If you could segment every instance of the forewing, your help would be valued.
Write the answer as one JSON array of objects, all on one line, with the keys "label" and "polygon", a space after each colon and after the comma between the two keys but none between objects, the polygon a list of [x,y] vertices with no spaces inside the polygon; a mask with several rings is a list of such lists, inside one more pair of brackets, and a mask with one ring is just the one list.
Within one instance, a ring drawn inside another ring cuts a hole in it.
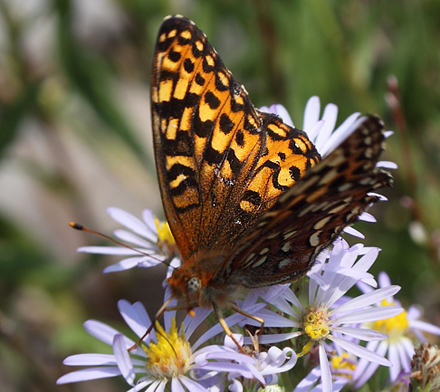
[{"label": "forewing", "polygon": [[303,132],[287,126],[275,115],[260,113],[254,109],[243,86],[236,82],[202,32],[191,22],[181,17],[169,17],[162,23],[156,45],[151,83],[152,112],[155,154],[159,183],[166,216],[184,261],[193,258],[209,258],[209,251],[217,255],[227,255],[239,236],[290,186],[309,168],[319,160],[319,155]]},{"label": "forewing", "polygon": [[272,208],[260,216],[256,223],[242,238],[225,269],[218,272],[223,278],[248,287],[266,286],[296,280],[310,269],[317,255],[334,241],[344,228],[354,223],[362,212],[380,199],[370,193],[393,182],[390,174],[376,167],[383,145],[383,124],[377,117],[369,116],[341,145],[318,164],[307,172],[295,185],[281,196]]}]

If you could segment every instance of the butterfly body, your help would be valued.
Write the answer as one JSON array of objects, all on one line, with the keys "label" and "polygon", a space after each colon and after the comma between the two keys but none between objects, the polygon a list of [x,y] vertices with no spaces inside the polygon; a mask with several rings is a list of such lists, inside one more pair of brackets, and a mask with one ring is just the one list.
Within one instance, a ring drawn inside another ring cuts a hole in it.
[{"label": "butterfly body", "polygon": [[332,243],[344,228],[354,223],[364,210],[379,199],[369,193],[391,183],[391,175],[375,167],[383,147],[383,124],[376,116],[365,117],[342,144],[323,159],[305,133],[284,123],[278,116],[255,109],[242,85],[236,82],[202,32],[189,20],[176,16],[164,20],[157,39],[151,83],[151,95],[155,158],[164,210],[184,263],[168,279],[174,298],[189,309],[197,306],[230,307],[234,302],[234,291],[241,287],[252,288],[294,281],[309,270],[318,254]]}]

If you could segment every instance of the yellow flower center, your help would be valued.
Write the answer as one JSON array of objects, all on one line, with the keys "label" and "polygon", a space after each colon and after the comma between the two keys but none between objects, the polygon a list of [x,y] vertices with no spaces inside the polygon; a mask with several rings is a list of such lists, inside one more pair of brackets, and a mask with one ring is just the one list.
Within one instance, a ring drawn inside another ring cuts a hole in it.
[{"label": "yellow flower center", "polygon": [[[389,318],[381,320],[375,321],[373,324],[373,329],[388,335],[390,340],[395,340],[400,338],[404,335],[408,328],[409,324],[407,317],[407,313],[408,312],[404,311],[396,316]],[[384,299],[381,304],[383,306],[387,306],[394,305],[394,303],[391,303]]]},{"label": "yellow flower center", "polygon": [[[354,362],[349,360],[350,356],[346,353],[342,353],[344,354],[341,356],[333,356],[331,359],[332,366],[334,370],[334,375],[339,375],[347,378],[351,378],[352,377],[350,373],[354,371],[356,367],[355,363]],[[342,370],[339,373],[338,370]],[[348,370],[349,372],[346,371]]]},{"label": "yellow flower center", "polygon": [[305,316],[303,320],[304,329],[307,335],[313,340],[320,340],[325,338],[329,333],[329,321],[326,309],[320,308],[312,309],[314,308],[307,308],[308,311]]},{"label": "yellow flower center", "polygon": [[155,217],[155,222],[158,234],[158,238],[157,242],[159,247],[165,254],[172,255],[175,253],[176,247],[175,240],[171,232],[169,225],[167,221],[161,222]]},{"label": "yellow flower center", "polygon": [[188,370],[192,353],[190,345],[183,332],[183,325],[181,335],[179,336],[174,318],[169,332],[165,332],[161,325],[156,321],[156,329],[157,343],[151,343],[149,347],[144,347],[147,357],[147,361],[146,365],[151,375],[156,378],[161,379],[165,378],[170,379],[185,374]]},{"label": "yellow flower center", "polygon": [[304,331],[310,339],[298,355],[300,357],[308,353],[314,345],[316,341],[319,341],[325,338],[330,332],[329,328],[330,322],[328,316],[327,309],[318,307],[319,308],[314,308],[310,306],[306,310],[305,315],[303,319],[303,325]]}]

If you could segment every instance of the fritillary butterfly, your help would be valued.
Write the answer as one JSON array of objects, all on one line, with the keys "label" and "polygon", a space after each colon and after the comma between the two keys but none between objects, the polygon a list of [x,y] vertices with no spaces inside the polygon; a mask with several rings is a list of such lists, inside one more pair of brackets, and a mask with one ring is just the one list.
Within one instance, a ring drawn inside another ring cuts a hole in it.
[{"label": "fritillary butterfly", "polygon": [[182,266],[174,271],[168,281],[180,307],[190,310],[198,306],[212,307],[226,331],[230,334],[221,314],[221,309],[228,308],[238,310],[233,299],[233,291],[239,287],[253,288],[295,281],[310,269],[317,255],[334,241],[344,228],[352,224],[367,207],[380,199],[369,192],[391,184],[391,176],[376,167],[384,139],[382,122],[376,116],[368,116],[346,140],[323,160],[305,133],[284,123],[278,116],[257,110],[252,104],[244,87],[235,80],[205,36],[192,22],[180,16],[165,18],[158,35],[154,58],[151,85],[152,117],[156,166],[165,213],[183,261]]}]

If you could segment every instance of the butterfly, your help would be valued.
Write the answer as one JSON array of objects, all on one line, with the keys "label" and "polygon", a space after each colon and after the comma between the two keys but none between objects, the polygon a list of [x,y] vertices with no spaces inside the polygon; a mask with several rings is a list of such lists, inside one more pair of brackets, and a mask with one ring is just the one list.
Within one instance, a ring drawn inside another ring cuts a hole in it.
[{"label": "butterfly", "polygon": [[[192,22],[179,15],[165,18],[160,28],[155,48],[151,81],[151,104],[155,159],[160,190],[165,213],[183,261],[182,265],[174,271],[168,281],[172,291],[172,298],[177,299],[179,306],[190,311],[197,306],[212,307],[227,334],[232,335],[222,316],[222,309],[232,309],[263,323],[262,319],[248,314],[236,306],[233,292],[238,288],[254,288],[295,281],[307,273],[319,253],[331,245],[344,228],[354,223],[369,206],[380,199],[372,192],[393,182],[390,174],[376,167],[384,142],[383,123],[375,116],[367,116],[341,145],[323,159],[305,133],[284,123],[277,115],[260,111],[253,106],[244,87],[236,81],[202,31]],[[160,309],[165,310],[171,299]]]}]

